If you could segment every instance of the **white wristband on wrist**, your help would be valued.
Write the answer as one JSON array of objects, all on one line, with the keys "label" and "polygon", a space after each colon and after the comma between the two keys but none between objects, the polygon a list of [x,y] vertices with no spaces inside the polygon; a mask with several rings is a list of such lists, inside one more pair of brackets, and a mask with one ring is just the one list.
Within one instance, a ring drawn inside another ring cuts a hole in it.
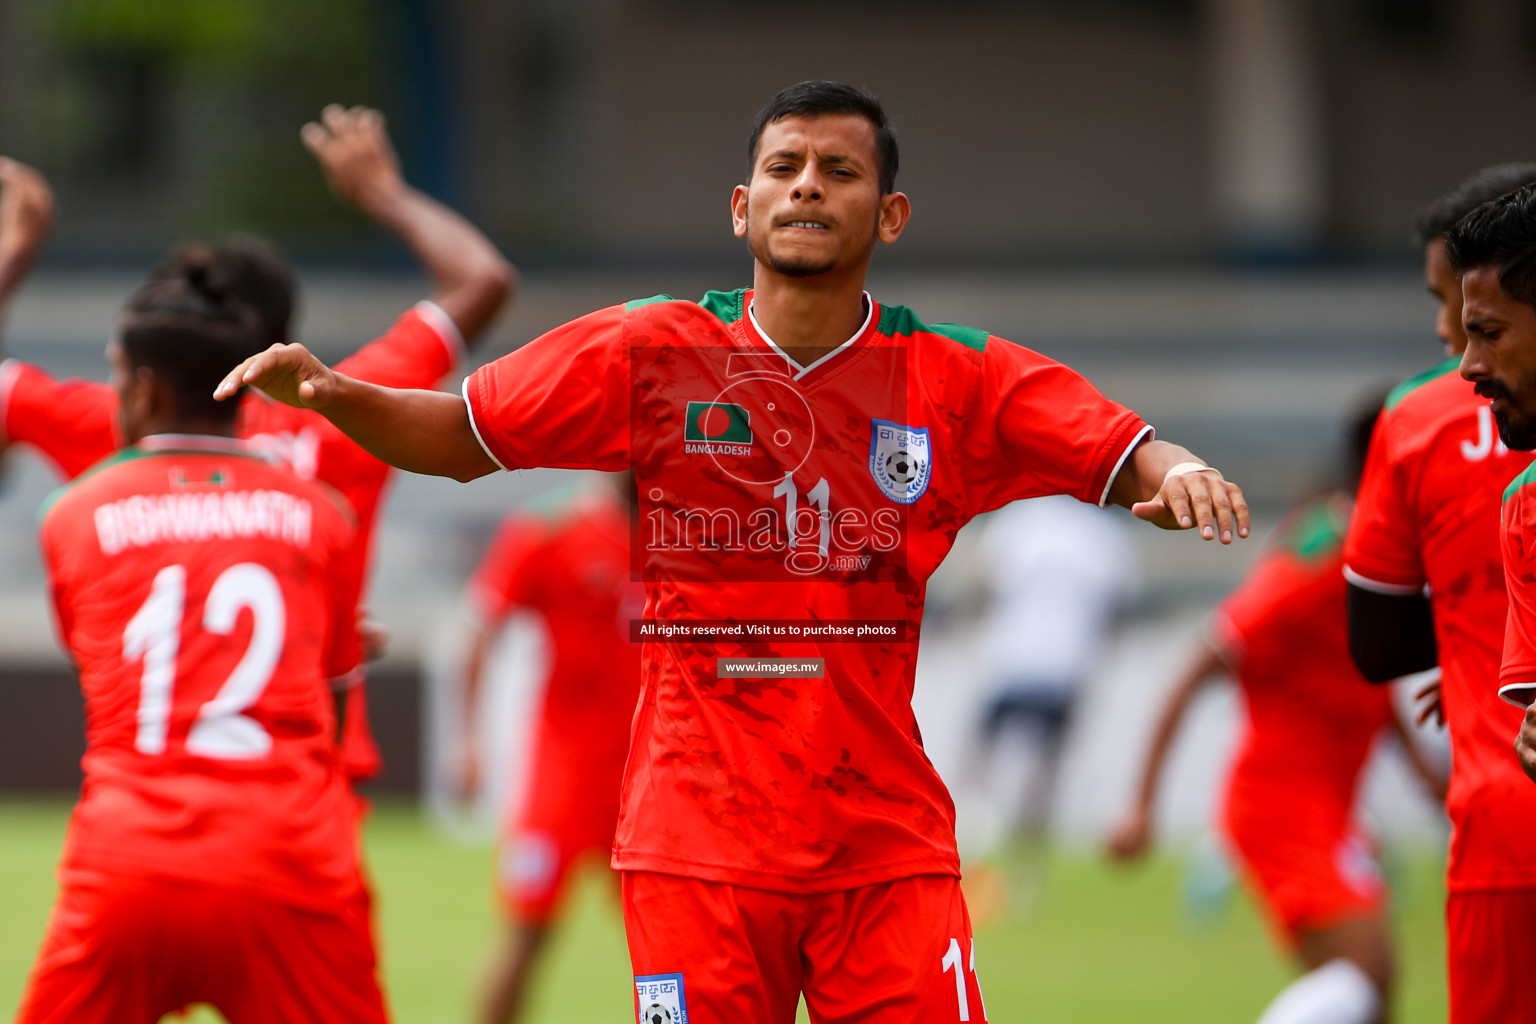
[{"label": "white wristband on wrist", "polygon": [[1204,464],[1197,462],[1190,461],[1177,464],[1169,469],[1165,475],[1164,482],[1176,475],[1182,475],[1188,473],[1205,471],[1212,468]]}]

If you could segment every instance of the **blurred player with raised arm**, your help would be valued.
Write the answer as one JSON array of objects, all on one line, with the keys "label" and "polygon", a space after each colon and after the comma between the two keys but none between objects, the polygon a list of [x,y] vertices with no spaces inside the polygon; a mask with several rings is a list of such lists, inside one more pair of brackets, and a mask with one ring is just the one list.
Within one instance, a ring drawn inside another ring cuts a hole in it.
[{"label": "blurred player with raised arm", "polygon": [[876,302],[863,288],[876,243],[895,243],[911,215],[908,198],[894,189],[899,150],[883,110],[874,98],[841,83],[805,82],[782,91],[760,112],[748,138],[750,180],[731,194],[732,227],[754,256],[754,287],[682,302],[663,295],[606,308],[559,328],[476,372],[457,396],[374,387],[328,369],[299,345],[274,349],[233,370],[217,394],[251,383],[289,404],[318,410],[380,458],[406,469],[469,480],[503,467],[635,468],[651,641],[646,643],[615,851],[636,988],[638,1018],[792,1022],[802,992],[813,1022],[985,1020],[968,914],[959,887],[952,801],[924,752],[910,705],[925,584],[968,519],[1018,498],[1057,493],[1130,507],[1144,520],[1229,543],[1249,529],[1242,492],[1065,366],[977,329],[923,322],[908,308]]},{"label": "blurred player with raised arm", "polygon": [[1365,678],[1378,683],[1440,664],[1441,702],[1452,749],[1452,768],[1446,804],[1452,827],[1447,873],[1447,954],[1452,1024],[1536,1021],[1521,973],[1536,957],[1536,790],[1527,784],[1509,747],[1520,720],[1519,712],[1499,700],[1496,691],[1508,604],[1499,548],[1499,506],[1506,487],[1530,462],[1530,456],[1511,451],[1495,433],[1495,413],[1456,372],[1467,346],[1461,285],[1447,255],[1446,231],[1481,204],[1536,180],[1536,164],[1489,167],[1425,210],[1420,222],[1429,288],[1438,300],[1437,330],[1451,359],[1397,387],[1386,403],[1370,452],[1345,550],[1352,655]]},{"label": "blurred player with raised arm", "polygon": [[1359,779],[1379,734],[1394,730],[1421,775],[1437,790],[1438,783],[1418,758],[1396,718],[1389,690],[1368,686],[1350,660],[1346,620],[1343,544],[1357,482],[1380,405],[1376,403],[1350,425],[1347,488],[1311,500],[1285,519],[1240,587],[1217,608],[1208,637],[1200,642],[1170,693],[1156,723],[1132,807],[1110,837],[1109,851],[1120,860],[1139,859],[1151,845],[1154,802],[1173,741],[1194,697],[1209,680],[1226,671],[1235,675],[1245,698],[1246,722],[1222,800],[1221,827],[1281,938],[1307,971],[1277,996],[1260,1019],[1261,1024],[1368,1024],[1388,1018],[1394,962],[1386,913],[1386,887],[1353,810]]},{"label": "blurred player with raised arm", "polygon": [[[458,365],[466,341],[478,338],[509,298],[514,273],[489,240],[458,215],[403,181],[382,117],[374,110],[331,107],[301,132],[304,143],[317,158],[334,192],[387,228],[411,248],[434,281],[432,296],[403,314],[388,332],[338,364],[360,379],[392,387],[434,387]],[[119,447],[111,388],[85,381],[55,381],[39,368],[11,360],[0,364],[0,441],[26,444],[44,453],[66,478],[72,478]],[[303,478],[319,480],[341,491],[360,520],[351,570],[365,580],[370,563],[373,533],[391,471],[320,417],[251,394],[244,400],[236,430]],[[291,270],[277,251],[253,238],[237,238],[212,250],[210,273],[255,310],[269,345],[288,342],[297,289]],[[49,219],[35,215],[0,222],[0,282],[17,275],[8,268],[25,266],[45,235]],[[366,720],[361,686],[348,691],[345,738],[349,768],[358,779],[376,775],[380,763]],[[1,179],[0,210],[8,201],[29,210],[45,205],[47,186],[33,171],[24,177],[15,172]],[[205,262],[205,250],[192,247],[153,270],[151,277],[179,274],[186,260]]]},{"label": "blurred player with raised arm", "polygon": [[633,474],[624,473],[585,490],[563,506],[543,513],[515,512],[505,519],[468,589],[479,622],[466,671],[465,733],[460,742],[460,791],[469,796],[482,780],[480,743],[486,656],[501,626],[514,611],[532,611],[541,617],[547,641],[547,664],[536,720],[524,749],[526,765],[515,815],[508,821],[498,849],[497,886],[508,926],[484,986],[478,1018],[484,1024],[507,1024],[522,1014],[527,982],[553,920],[563,906],[573,871],[590,856],[610,857],[619,811],[619,796],[632,719],[640,691],[640,646],[630,642],[630,622],[644,614],[644,587],[631,579],[630,543],[635,505]]},{"label": "blurred player with raised arm", "polygon": [[235,405],[211,402],[207,393],[232,363],[263,346],[256,316],[207,275],[208,266],[189,261],[180,273],[148,283],[130,300],[109,350],[124,450],[69,486],[43,514],[40,540],[59,628],[86,696],[85,783],[64,844],[57,902],[16,1019],[21,1024],[149,1024],[201,1002],[242,1023],[385,1021],[359,858],[356,807],[336,749],[330,684],[359,665],[354,615],[357,577],[345,570],[355,527],[351,514],[331,491],[272,464],[234,436]]}]

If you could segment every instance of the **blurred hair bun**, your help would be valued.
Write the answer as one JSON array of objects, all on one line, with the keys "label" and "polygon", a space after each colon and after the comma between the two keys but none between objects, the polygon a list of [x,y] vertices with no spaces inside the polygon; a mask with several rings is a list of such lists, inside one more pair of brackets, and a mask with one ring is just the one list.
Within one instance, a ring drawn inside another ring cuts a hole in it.
[{"label": "blurred hair bun", "polygon": [[181,275],[190,288],[215,304],[222,305],[228,304],[230,289],[226,274],[219,273],[215,253],[202,247],[185,251],[179,260]]}]

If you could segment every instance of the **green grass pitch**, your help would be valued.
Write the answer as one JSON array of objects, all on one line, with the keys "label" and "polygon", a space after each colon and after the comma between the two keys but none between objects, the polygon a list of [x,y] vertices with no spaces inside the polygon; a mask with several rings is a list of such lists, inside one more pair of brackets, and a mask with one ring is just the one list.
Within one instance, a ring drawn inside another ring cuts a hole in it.
[{"label": "green grass pitch", "polygon": [[[1127,873],[1087,856],[1061,855],[1050,863],[1043,893],[1026,914],[1000,915],[978,931],[978,968],[991,1021],[1006,1024],[1136,1021],[1140,1024],[1196,1024],[1253,1020],[1293,973],[1273,947],[1247,898],[1237,895],[1224,915],[1197,926],[1187,924],[1180,897],[1182,862],[1172,856]],[[434,834],[408,805],[380,806],[367,830],[368,854],[378,893],[385,978],[395,1017],[402,1024],[459,1024],[469,1020],[471,992],[498,924],[489,898],[490,850],[446,841]],[[618,1024],[631,1019],[628,967],[621,926],[610,886],[594,880],[580,888],[569,919],[553,943],[533,1000],[528,1024]],[[24,801],[0,800],[0,1014],[16,1005],[53,896],[53,873],[69,805],[62,801]],[[1396,1024],[1425,1024],[1445,1020],[1440,864],[1434,856],[1404,857],[1395,875],[1399,894],[1398,931],[1401,979]],[[201,1024],[217,1021],[216,1015],[201,1011],[188,1019]]]}]

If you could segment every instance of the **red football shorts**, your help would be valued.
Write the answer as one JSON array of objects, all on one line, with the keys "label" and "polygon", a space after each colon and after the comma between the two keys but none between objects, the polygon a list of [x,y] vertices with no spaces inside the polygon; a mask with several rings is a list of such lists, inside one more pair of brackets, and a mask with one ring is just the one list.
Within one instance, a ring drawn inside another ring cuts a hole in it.
[{"label": "red football shorts", "polygon": [[61,889],[16,1019],[17,1024],[155,1024],[164,1016],[196,1003],[209,1003],[235,1024],[329,1024],[340,1021],[382,1024],[388,1020],[376,974],[376,959],[365,899],[329,914],[302,909],[236,890],[193,883],[76,872]]},{"label": "red football shorts", "polygon": [[1512,889],[1451,893],[1447,897],[1447,953],[1449,982],[1450,1024],[1536,1024],[1536,999],[1531,995],[1529,969],[1536,961],[1536,889]]},{"label": "red football shorts", "polygon": [[821,1024],[936,1024],[987,1020],[977,976],[970,918],[956,877],[928,875],[814,895],[787,894],[661,874],[621,871],[623,913],[635,977],[637,1019],[644,1024],[793,1024],[802,991],[812,1019]]},{"label": "red football shorts", "polygon": [[1388,893],[1382,875],[1367,841],[1348,826],[1348,813],[1317,813],[1317,808],[1298,807],[1292,812],[1276,807],[1274,801],[1255,802],[1228,800],[1224,822],[1227,836],[1243,864],[1246,876],[1285,939],[1294,947],[1300,932],[1325,929],[1353,918],[1379,914]]},{"label": "red football shorts", "polygon": [[499,846],[497,857],[497,890],[504,913],[515,923],[538,926],[547,924],[561,907],[572,871],[585,861],[606,866],[611,855],[618,816],[624,749],[609,757],[580,756],[567,746],[555,746],[547,737],[537,747],[515,822]]}]

